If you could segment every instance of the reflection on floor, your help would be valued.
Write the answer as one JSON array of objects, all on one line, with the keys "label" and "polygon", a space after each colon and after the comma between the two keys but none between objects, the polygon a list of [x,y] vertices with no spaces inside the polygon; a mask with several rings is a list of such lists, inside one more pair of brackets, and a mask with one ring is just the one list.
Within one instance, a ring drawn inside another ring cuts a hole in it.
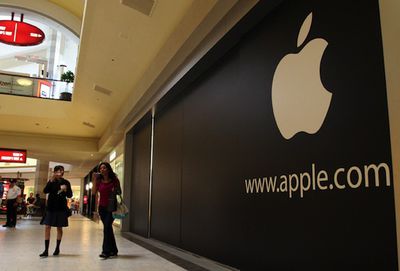
[{"label": "reflection on floor", "polygon": [[[108,270],[106,271],[116,270],[120,271],[127,270],[153,271],[162,270],[185,270],[136,244],[121,237],[117,232],[116,236],[119,252],[118,257],[105,260],[98,257],[101,251],[102,237],[102,225],[93,222],[79,215],[73,215],[69,220],[70,226],[64,230],[64,234],[61,246],[61,252],[59,256],[51,256],[47,258],[40,259],[38,255],[44,250],[44,226],[40,225],[38,219],[23,219],[18,221],[16,228],[8,228],[0,227],[0,271],[36,270],[43,271],[52,270],[61,271],[66,270],[71,271]],[[55,247],[56,239],[56,229],[52,228],[49,254],[51,255]],[[2,217],[0,224],[5,224],[4,219]]]}]

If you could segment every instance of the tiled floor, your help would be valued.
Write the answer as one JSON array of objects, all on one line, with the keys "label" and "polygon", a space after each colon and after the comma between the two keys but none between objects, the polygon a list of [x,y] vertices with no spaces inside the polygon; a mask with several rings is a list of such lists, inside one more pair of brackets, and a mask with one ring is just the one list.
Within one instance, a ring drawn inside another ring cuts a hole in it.
[{"label": "tiled floor", "polygon": [[[44,226],[40,225],[38,220],[19,220],[16,229],[0,227],[0,271],[24,271],[29,270],[48,271],[61,271],[66,270],[71,271],[108,270],[106,271],[116,270],[120,271],[127,270],[153,271],[162,270],[185,270],[178,266],[122,237],[116,233],[117,244],[119,249],[119,257],[105,260],[99,258],[98,255],[101,251],[102,237],[102,225],[93,222],[79,215],[75,215],[70,218],[70,226],[64,230],[64,234],[61,246],[61,254],[58,256],[50,256],[47,258],[40,259],[38,255],[44,250]],[[52,229],[49,253],[51,255],[55,247],[56,237],[56,229]],[[0,224],[4,224],[4,219],[0,219]]]}]

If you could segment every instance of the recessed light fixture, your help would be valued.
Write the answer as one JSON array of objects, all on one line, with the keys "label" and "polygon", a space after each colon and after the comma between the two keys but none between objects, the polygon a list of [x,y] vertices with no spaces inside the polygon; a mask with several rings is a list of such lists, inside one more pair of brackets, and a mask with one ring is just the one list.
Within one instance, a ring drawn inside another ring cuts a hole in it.
[{"label": "recessed light fixture", "polygon": [[112,92],[113,91],[108,89],[95,84],[93,87],[94,90],[106,95],[110,96]]},{"label": "recessed light fixture", "polygon": [[93,128],[95,128],[95,125],[92,124],[88,122],[82,122],[83,125]]}]

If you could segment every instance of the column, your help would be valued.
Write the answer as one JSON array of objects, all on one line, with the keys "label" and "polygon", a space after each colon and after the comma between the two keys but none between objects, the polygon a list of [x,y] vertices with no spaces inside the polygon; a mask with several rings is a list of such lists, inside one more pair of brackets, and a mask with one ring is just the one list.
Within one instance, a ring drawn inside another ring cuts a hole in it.
[{"label": "column", "polygon": [[49,178],[49,161],[43,160],[37,160],[36,170],[35,183],[35,194],[38,192],[43,199],[44,195],[43,190]]}]

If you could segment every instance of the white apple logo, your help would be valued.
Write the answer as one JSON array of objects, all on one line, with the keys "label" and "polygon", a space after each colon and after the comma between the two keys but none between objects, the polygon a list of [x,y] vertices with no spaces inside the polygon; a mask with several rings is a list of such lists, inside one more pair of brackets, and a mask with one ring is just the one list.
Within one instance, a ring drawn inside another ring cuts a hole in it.
[{"label": "white apple logo", "polygon": [[[320,64],[323,53],[328,44],[326,40],[319,38],[311,40],[298,54],[288,54],[281,60],[277,67],[273,78],[272,87],[272,101],[273,113],[278,127],[282,135],[286,139],[290,139],[297,133],[303,131],[312,134],[316,133],[320,128],[326,116],[331,100],[332,94],[326,90],[322,84],[320,77]],[[298,48],[302,45],[307,36],[311,26],[312,18],[311,12],[304,21],[299,33],[297,44]]]}]

